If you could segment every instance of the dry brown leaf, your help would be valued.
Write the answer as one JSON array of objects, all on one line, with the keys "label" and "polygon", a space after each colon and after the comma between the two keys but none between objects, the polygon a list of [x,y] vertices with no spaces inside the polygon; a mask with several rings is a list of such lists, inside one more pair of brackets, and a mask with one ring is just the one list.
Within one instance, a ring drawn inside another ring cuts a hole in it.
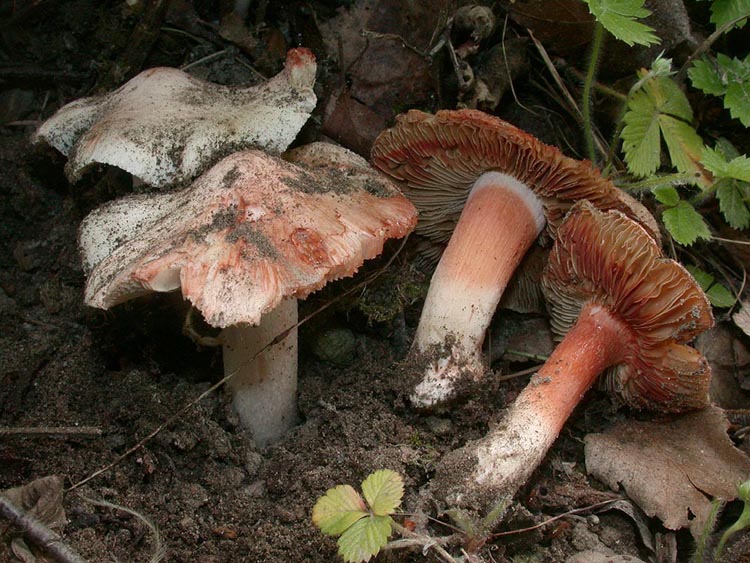
[{"label": "dry brown leaf", "polygon": [[738,311],[731,317],[737,327],[741,329],[746,335],[750,336],[750,305],[746,302],[742,302],[740,307]]},{"label": "dry brown leaf", "polygon": [[688,526],[695,537],[702,531],[711,507],[711,499],[718,498],[729,500],[735,498],[737,484],[750,477],[750,458],[734,447],[726,432],[728,423],[722,410],[714,405],[701,411],[654,422],[628,421],[617,424],[605,433],[588,435],[585,439],[586,470],[615,490],[622,486],[628,495],[648,516],[656,516],[663,521],[665,527],[674,530]]},{"label": "dry brown leaf", "polygon": [[[2,492],[3,496],[29,516],[42,523],[53,530],[59,530],[65,525],[65,514],[62,503],[63,497],[63,481],[62,477],[54,475],[38,479],[26,485],[9,489]],[[17,559],[23,563],[39,563],[49,560],[31,548],[22,537],[12,537],[10,542],[11,550]]]},{"label": "dry brown leaf", "polygon": [[[712,376],[710,387],[710,397],[713,403],[725,409],[750,409],[750,393],[744,390],[750,381],[750,351],[728,323],[720,323],[712,329],[702,334],[696,339],[695,346],[706,358],[711,366]],[[750,313],[747,320],[750,321]]]}]

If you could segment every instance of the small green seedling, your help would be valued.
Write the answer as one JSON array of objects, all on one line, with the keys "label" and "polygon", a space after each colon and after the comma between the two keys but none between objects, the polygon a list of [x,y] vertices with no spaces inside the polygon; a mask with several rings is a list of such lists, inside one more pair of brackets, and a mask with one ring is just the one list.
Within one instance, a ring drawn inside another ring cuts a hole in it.
[{"label": "small green seedling", "polygon": [[385,546],[392,531],[393,521],[390,515],[399,507],[404,491],[404,483],[400,475],[392,470],[385,469],[376,471],[368,476],[362,483],[361,487],[364,498],[350,485],[339,485],[330,489],[316,503],[312,512],[313,523],[326,535],[340,536],[337,542],[339,553],[346,562],[355,563],[368,561]]},{"label": "small green seedling", "polygon": [[750,527],[750,479],[738,485],[738,498],[744,502],[743,510],[735,523],[726,530],[722,536],[715,550],[715,561],[720,561],[727,541],[736,533]]}]

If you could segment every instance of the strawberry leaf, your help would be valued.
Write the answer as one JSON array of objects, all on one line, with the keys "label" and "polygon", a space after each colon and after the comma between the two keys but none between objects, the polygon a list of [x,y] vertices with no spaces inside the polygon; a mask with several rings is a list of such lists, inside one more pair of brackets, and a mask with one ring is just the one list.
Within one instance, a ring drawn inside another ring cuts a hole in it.
[{"label": "strawberry leaf", "polygon": [[385,546],[392,531],[392,519],[388,516],[379,516],[371,515],[358,521],[343,533],[337,541],[339,553],[345,561],[353,563],[366,562],[379,553],[380,549]]},{"label": "strawberry leaf", "polygon": [[392,470],[384,469],[375,472],[369,475],[362,483],[362,490],[365,498],[373,513],[378,516],[384,516],[394,512],[400,503],[404,492],[404,486],[402,478],[399,474]]},{"label": "strawberry leaf", "polygon": [[325,495],[318,500],[313,508],[312,517],[313,523],[319,527],[324,534],[331,535],[337,535],[343,533],[356,522],[368,515],[367,508],[361,496],[349,485],[340,485],[328,490]]},{"label": "strawberry leaf", "polygon": [[707,225],[702,217],[688,201],[680,201],[679,204],[664,211],[662,217],[665,226],[676,242],[687,246],[692,245],[698,238],[709,239],[711,235]]},{"label": "strawberry leaf", "polygon": [[631,46],[637,44],[647,46],[661,41],[654,33],[654,29],[636,20],[649,16],[651,12],[644,8],[644,0],[583,0],[588,4],[589,10],[603,27],[614,36]]}]

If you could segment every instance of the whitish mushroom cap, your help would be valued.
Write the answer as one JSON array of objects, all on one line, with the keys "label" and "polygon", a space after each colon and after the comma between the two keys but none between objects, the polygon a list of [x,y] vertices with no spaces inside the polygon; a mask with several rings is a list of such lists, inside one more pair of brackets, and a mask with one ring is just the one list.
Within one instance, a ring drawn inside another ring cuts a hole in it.
[{"label": "whitish mushroom cap", "polygon": [[415,232],[443,244],[450,238],[472,186],[480,175],[489,171],[498,171],[512,176],[530,188],[543,203],[549,232],[553,234],[566,213],[577,200],[587,199],[600,209],[616,209],[641,223],[655,239],[659,240],[658,225],[646,208],[602,177],[588,161],[579,161],[565,156],[556,148],[543,143],[531,135],[500,119],[476,110],[443,110],[434,115],[414,110],[398,116],[395,127],[385,131],[376,139],[372,151],[372,163],[397,181],[402,190],[415,204],[421,216]]},{"label": "whitish mushroom cap", "polygon": [[643,227],[616,211],[602,212],[582,201],[569,214],[560,227],[542,281],[543,288],[552,319],[552,329],[559,335],[564,335],[575,323],[583,307],[588,304],[601,305],[628,328],[621,340],[629,345],[625,361],[609,370],[603,380],[604,386],[618,393],[626,403],[634,407],[676,412],[707,406],[710,369],[705,359],[696,349],[683,345],[713,325],[711,308],[705,295],[695,280],[679,263],[663,257],[659,248]]},{"label": "whitish mushroom cap", "polygon": [[191,179],[232,150],[254,147],[277,153],[283,152],[294,139],[315,107],[316,97],[313,91],[316,69],[315,58],[309,50],[300,48],[288,51],[284,71],[263,84],[245,89],[231,88],[200,80],[174,68],[155,68],[144,71],[113,92],[103,96],[80,99],[63,107],[41,126],[34,135],[34,141],[44,140],[70,158],[65,172],[71,181],[78,180],[87,166],[98,163],[116,166],[154,186],[162,186]]},{"label": "whitish mushroom cap", "polygon": [[[103,309],[150,291],[178,290],[197,307],[212,326],[224,327],[240,323],[258,324],[262,314],[274,308],[284,297],[302,298],[332,280],[354,274],[364,261],[380,254],[386,239],[406,236],[416,224],[416,208],[387,180],[355,154],[334,145],[319,143],[292,154],[297,165],[255,150],[240,152],[223,159],[188,188],[178,192],[130,196],[104,205],[90,214],[81,225],[80,241],[85,269],[90,272],[85,293],[86,303]],[[314,160],[327,153],[329,165],[320,168]]]}]

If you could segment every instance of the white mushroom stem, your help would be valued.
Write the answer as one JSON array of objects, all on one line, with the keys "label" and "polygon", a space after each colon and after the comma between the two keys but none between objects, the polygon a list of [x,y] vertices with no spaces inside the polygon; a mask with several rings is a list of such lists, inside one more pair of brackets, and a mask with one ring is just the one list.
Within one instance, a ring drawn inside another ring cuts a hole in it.
[{"label": "white mushroom stem", "polygon": [[484,372],[481,351],[484,335],[505,288],[525,253],[544,227],[545,219],[542,203],[529,188],[511,176],[497,172],[487,172],[477,179],[469,195],[453,234],[434,273],[415,338],[414,346],[417,352],[431,354],[438,348],[441,353],[430,358],[423,379],[415,389],[411,400],[416,407],[431,408],[452,397],[460,381],[468,379],[478,380]]},{"label": "white mushroom stem", "polygon": [[479,508],[489,511],[504,499],[510,498],[540,464],[570,415],[585,393],[605,369],[624,360],[627,348],[632,347],[632,332],[606,309],[597,305],[586,305],[575,326],[570,330],[545,364],[515,401],[500,425],[481,439],[470,443],[449,455],[439,466],[436,478],[437,488],[450,505]]},{"label": "white mushroom stem", "polygon": [[233,398],[233,405],[240,418],[242,426],[249,430],[257,446],[264,447],[280,439],[297,422],[297,328],[292,329],[285,338],[254,357],[261,349],[290,327],[297,324],[297,299],[286,299],[263,317],[260,326],[234,325],[223,330],[221,334],[225,375],[236,374],[227,382]]}]

